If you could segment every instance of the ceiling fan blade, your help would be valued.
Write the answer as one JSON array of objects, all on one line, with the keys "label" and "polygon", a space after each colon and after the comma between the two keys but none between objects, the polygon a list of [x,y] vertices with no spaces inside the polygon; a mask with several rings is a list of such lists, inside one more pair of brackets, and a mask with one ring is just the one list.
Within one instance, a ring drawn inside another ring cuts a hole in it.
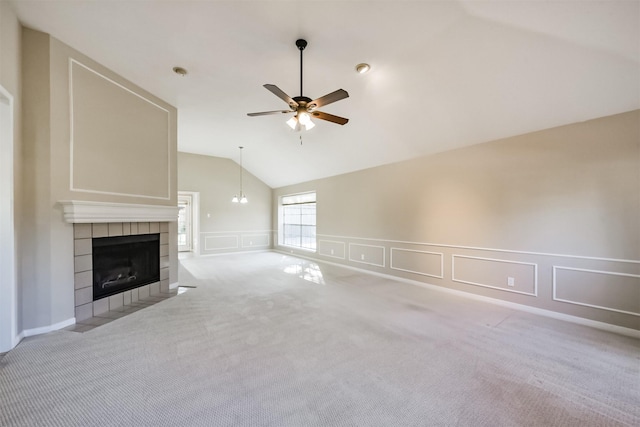
[{"label": "ceiling fan blade", "polygon": [[343,99],[349,97],[348,92],[342,89],[338,89],[338,90],[323,96],[312,101],[308,103],[308,108],[312,110],[313,109],[324,106],[329,104]]},{"label": "ceiling fan blade", "polygon": [[247,113],[247,115],[252,117],[255,116],[259,116],[276,114],[293,113],[296,111],[288,110],[277,110],[275,111],[260,112],[252,113]]},{"label": "ceiling fan blade", "polygon": [[283,100],[294,109],[298,107],[298,103],[295,101],[288,95],[280,89],[275,85],[271,84],[265,84],[264,87],[271,92]]},{"label": "ceiling fan blade", "polygon": [[322,112],[318,111],[315,111],[310,114],[315,118],[316,118],[328,121],[342,125],[348,123],[349,119]]}]

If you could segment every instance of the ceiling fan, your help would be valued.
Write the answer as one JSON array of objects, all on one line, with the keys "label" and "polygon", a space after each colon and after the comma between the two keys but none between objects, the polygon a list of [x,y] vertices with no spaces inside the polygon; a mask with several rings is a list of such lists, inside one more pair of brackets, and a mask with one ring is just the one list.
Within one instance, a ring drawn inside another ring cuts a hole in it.
[{"label": "ceiling fan", "polygon": [[286,122],[292,129],[299,131],[303,125],[306,131],[316,126],[311,120],[312,117],[343,125],[347,123],[349,119],[315,110],[318,108],[348,97],[347,91],[340,89],[323,96],[314,100],[302,95],[303,71],[303,51],[307,45],[307,41],[303,39],[297,39],[296,44],[300,52],[300,95],[292,98],[275,85],[271,84],[262,85],[268,90],[283,100],[288,103],[290,109],[252,113],[248,113],[248,116],[259,116],[266,115],[296,113],[293,117]]}]

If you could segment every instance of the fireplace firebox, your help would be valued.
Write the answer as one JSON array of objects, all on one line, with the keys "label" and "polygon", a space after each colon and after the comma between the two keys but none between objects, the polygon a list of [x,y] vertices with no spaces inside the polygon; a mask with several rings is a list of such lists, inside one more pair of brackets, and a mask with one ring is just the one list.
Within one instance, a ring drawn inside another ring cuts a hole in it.
[{"label": "fireplace firebox", "polygon": [[160,281],[160,265],[159,261],[160,245],[160,234],[147,234],[143,235],[137,235],[97,238],[93,238],[92,243],[93,278],[93,297],[94,301],[148,284]]}]

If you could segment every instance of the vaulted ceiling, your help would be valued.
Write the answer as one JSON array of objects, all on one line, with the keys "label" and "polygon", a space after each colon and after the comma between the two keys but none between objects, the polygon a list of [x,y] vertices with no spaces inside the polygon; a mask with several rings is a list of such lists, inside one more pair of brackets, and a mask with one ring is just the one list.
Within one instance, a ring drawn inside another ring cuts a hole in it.
[{"label": "vaulted ceiling", "polygon": [[[576,1],[530,0],[498,1],[372,1],[266,0],[260,1],[10,0],[23,25],[52,35],[178,108],[178,150],[239,160],[238,146],[244,146],[243,165],[272,188],[344,173],[524,133],[610,115],[640,108],[640,1]],[[286,116],[247,117],[248,112],[286,109],[288,105],[261,86],[267,82],[276,85],[293,97],[299,95],[299,54],[294,40],[305,37],[309,44],[304,53],[304,95],[315,98],[343,87],[351,96],[320,110],[351,119],[345,127],[319,120],[313,130],[296,134],[285,125]],[[363,61],[372,65],[370,73],[359,75],[353,68]],[[189,73],[185,78],[172,73],[173,66],[185,67]]]}]

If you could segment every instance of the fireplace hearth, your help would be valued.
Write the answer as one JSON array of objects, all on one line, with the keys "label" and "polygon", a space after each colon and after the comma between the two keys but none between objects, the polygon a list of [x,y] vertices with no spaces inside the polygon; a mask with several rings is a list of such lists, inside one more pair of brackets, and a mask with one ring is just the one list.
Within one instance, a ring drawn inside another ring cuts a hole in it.
[{"label": "fireplace hearth", "polygon": [[141,235],[97,238],[92,239],[93,282],[93,297],[94,301],[151,283],[158,282],[160,278],[159,254],[160,238],[159,234]]}]

